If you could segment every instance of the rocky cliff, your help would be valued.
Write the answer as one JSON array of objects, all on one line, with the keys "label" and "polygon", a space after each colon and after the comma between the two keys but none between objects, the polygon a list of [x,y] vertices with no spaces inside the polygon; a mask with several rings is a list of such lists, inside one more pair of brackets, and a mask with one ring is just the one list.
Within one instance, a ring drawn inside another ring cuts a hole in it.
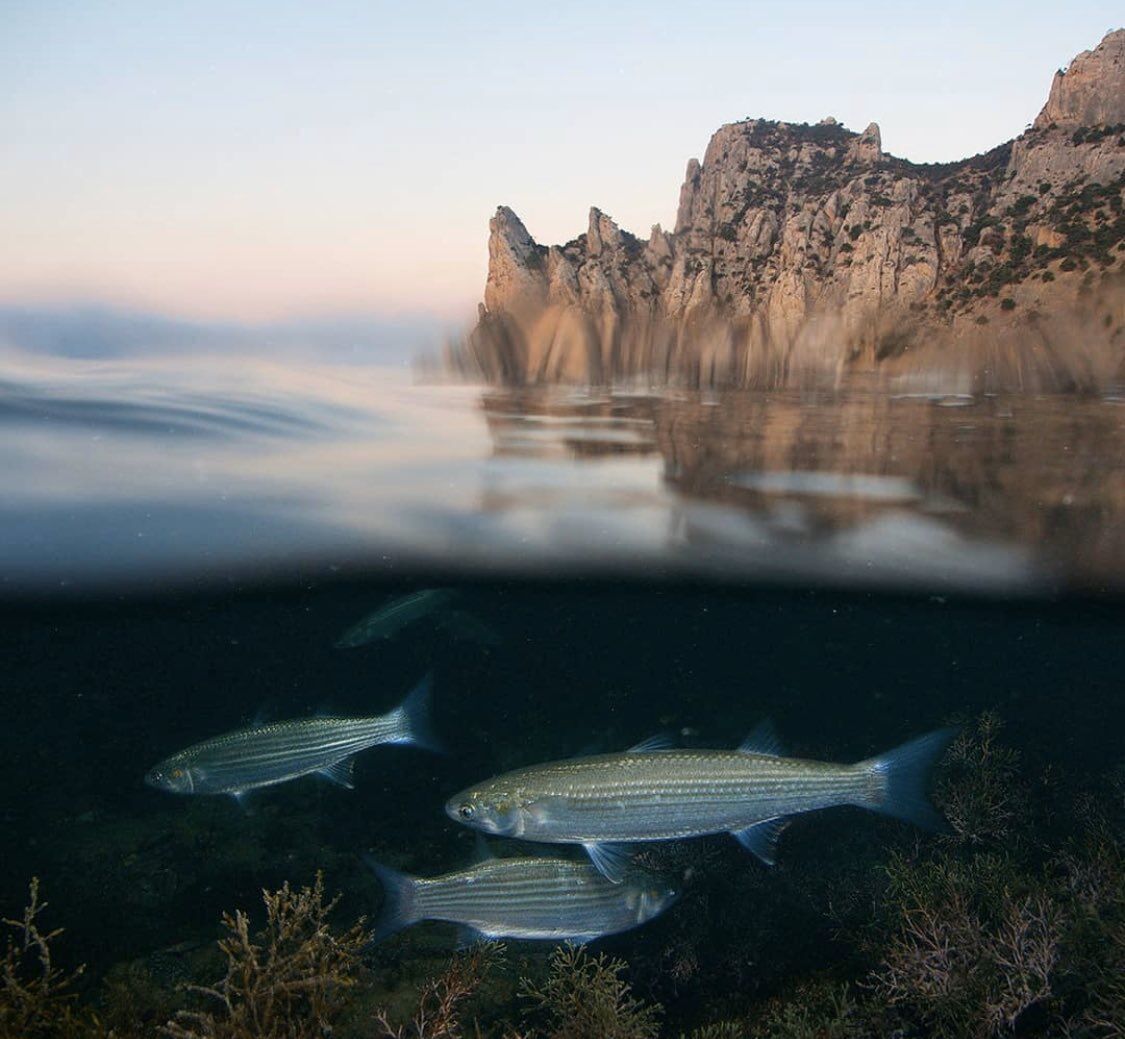
[{"label": "rocky cliff", "polygon": [[1082,320],[1087,349],[1092,328],[1111,354],[1125,348],[1119,305],[1094,314],[1090,300],[1105,301],[1104,281],[1125,268],[1125,30],[1117,30],[1056,74],[1044,109],[1020,138],[971,159],[937,166],[911,163],[884,153],[877,124],[855,134],[829,118],[814,126],[752,119],[723,126],[713,135],[702,161],[689,161],[673,231],[655,225],[647,239],[636,238],[595,207],[585,232],[563,246],[539,246],[513,211],[501,205],[490,224],[488,277],[478,325],[456,352],[455,363],[498,382],[607,381],[635,376],[708,383],[773,384],[817,372],[880,364],[937,341],[980,338],[1029,337],[1043,346]]}]

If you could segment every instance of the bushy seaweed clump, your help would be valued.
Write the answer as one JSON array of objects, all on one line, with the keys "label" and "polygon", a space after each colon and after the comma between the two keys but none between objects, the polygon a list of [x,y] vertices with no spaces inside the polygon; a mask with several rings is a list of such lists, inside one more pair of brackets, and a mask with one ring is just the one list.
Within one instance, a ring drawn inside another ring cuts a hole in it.
[{"label": "bushy seaweed clump", "polygon": [[[1057,857],[1054,863],[1060,883],[1068,897],[1073,926],[1069,935],[1064,964],[1068,976],[1078,993],[1080,1009],[1069,1021],[1073,1031],[1085,1028],[1091,1036],[1121,1039],[1125,1036],[1125,842],[1122,838],[1121,818],[1106,817],[1093,806],[1086,806],[1091,818],[1083,835]],[[1120,815],[1125,816],[1125,802],[1118,806]]]},{"label": "bushy seaweed clump", "polygon": [[608,958],[603,954],[592,955],[577,947],[565,946],[556,950],[552,956],[546,978],[540,985],[525,978],[520,991],[531,1007],[531,1018],[539,1018],[542,1023],[524,1034],[528,1037],[543,1037],[547,1039],[656,1039],[660,1031],[661,1007],[637,999],[622,976],[628,966],[621,960]]},{"label": "bushy seaweed clump", "polygon": [[1016,753],[998,743],[999,722],[987,714],[955,746],[950,770],[938,791],[955,832],[941,842],[894,855],[886,869],[889,883],[866,947],[879,960],[867,983],[892,1023],[941,1037],[999,1036],[1027,1031],[1048,1034],[1121,1036],[1125,1027],[1125,987],[1119,981],[1125,968],[1125,850],[1113,815],[1121,810],[1111,799],[1084,797],[1060,814],[1069,834],[1050,840],[1048,818],[1032,815]]},{"label": "bushy seaweed clump", "polygon": [[946,855],[916,862],[897,855],[890,865],[889,911],[881,964],[871,976],[875,991],[889,1004],[913,1012],[938,1036],[998,1035],[1013,1028],[1022,1015],[1035,1005],[1048,1004],[1058,995],[1058,969],[1067,922],[1055,893],[1036,878],[1024,876],[1000,855],[983,854],[965,863]]},{"label": "bushy seaweed clump", "polygon": [[681,1035],[681,1039],[870,1039],[874,1039],[877,1034],[866,1019],[863,1007],[850,985],[831,978],[815,978],[799,985],[794,989],[770,1000],[745,1019],[723,1021],[703,1026]]},{"label": "bushy seaweed clump", "polygon": [[765,1012],[756,1019],[753,1027],[743,1033],[749,1039],[860,1039],[871,1034],[866,1025],[861,1007],[850,985],[830,979],[815,979],[802,985],[785,997],[767,1004]]},{"label": "bushy seaweed clump", "polygon": [[340,897],[325,903],[322,874],[318,873],[313,886],[294,891],[286,882],[277,892],[263,891],[267,925],[260,933],[251,936],[249,916],[241,910],[224,914],[222,923],[227,935],[218,944],[227,961],[226,974],[215,984],[190,988],[209,1005],[197,1010],[181,1010],[164,1030],[173,1039],[316,1039],[330,1033],[344,1006],[346,993],[355,983],[361,967],[360,952],[370,939],[362,918],[345,931],[336,934],[327,922]]},{"label": "bushy seaweed clump", "polygon": [[1020,777],[1020,753],[1002,742],[1003,722],[994,712],[985,712],[971,725],[963,728],[947,753],[942,775],[935,790],[935,800],[953,831],[947,839],[953,843],[974,846],[1010,840],[1022,834],[1029,810],[1027,791]]},{"label": "bushy seaweed clump", "polygon": [[95,1036],[100,1030],[95,1018],[76,1009],[74,986],[85,970],[81,966],[69,972],[55,966],[51,946],[63,929],[43,931],[39,919],[48,904],[40,899],[39,879],[31,878],[28,900],[21,919],[3,918],[2,923],[8,930],[4,959],[0,968],[0,1039],[45,1039],[63,1036]]},{"label": "bushy seaweed clump", "polygon": [[387,1010],[378,1011],[375,1016],[375,1039],[459,1039],[463,1035],[462,1012],[465,1002],[476,992],[491,969],[504,955],[505,948],[502,943],[490,942],[476,945],[469,952],[454,957],[443,972],[425,983],[419,997],[417,1009],[409,1021],[400,1025],[391,1024]]}]

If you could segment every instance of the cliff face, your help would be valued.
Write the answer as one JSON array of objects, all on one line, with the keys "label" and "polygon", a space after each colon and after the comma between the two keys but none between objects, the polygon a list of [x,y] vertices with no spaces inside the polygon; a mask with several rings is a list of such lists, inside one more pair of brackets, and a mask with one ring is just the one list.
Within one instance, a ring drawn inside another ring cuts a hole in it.
[{"label": "cliff face", "polygon": [[[1125,30],[1118,30],[1055,76],[1047,104],[1026,133],[986,154],[952,164],[918,165],[885,154],[875,123],[857,135],[829,118],[812,127],[757,119],[724,125],[713,135],[702,161],[689,161],[673,232],[654,227],[646,241],[631,235],[594,208],[585,233],[563,246],[540,247],[513,211],[501,206],[491,223],[489,272],[480,322],[461,350],[458,362],[498,382],[605,381],[638,375],[706,382],[777,383],[807,372],[876,364],[934,336],[966,336],[1026,325],[1047,336],[1052,315],[1076,307],[1093,282],[1125,267]],[[1122,346],[1125,333],[1118,325],[1103,332],[1112,350]]]}]

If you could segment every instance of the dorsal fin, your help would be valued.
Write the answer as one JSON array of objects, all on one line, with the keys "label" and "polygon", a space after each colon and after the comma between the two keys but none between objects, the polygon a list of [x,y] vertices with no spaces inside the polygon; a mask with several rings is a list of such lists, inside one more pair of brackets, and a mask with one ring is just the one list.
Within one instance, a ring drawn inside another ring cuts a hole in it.
[{"label": "dorsal fin", "polygon": [[672,749],[674,745],[672,738],[666,733],[658,733],[628,748],[626,753],[647,753],[656,751]]},{"label": "dorsal fin", "polygon": [[779,757],[784,755],[785,748],[771,720],[763,719],[743,741],[737,749],[739,753],[754,754]]},{"label": "dorsal fin", "polygon": [[245,727],[255,729],[269,725],[277,719],[278,715],[278,706],[276,701],[268,701],[260,704],[252,717]]}]

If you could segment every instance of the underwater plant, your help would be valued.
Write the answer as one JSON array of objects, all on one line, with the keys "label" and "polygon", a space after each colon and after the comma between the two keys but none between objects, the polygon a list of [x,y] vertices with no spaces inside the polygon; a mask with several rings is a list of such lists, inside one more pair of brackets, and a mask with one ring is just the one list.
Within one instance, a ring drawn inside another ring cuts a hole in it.
[{"label": "underwater plant", "polygon": [[370,939],[362,917],[344,932],[334,933],[327,920],[339,901],[339,896],[325,903],[323,875],[318,871],[313,885],[294,891],[286,881],[278,891],[263,891],[267,925],[260,933],[251,936],[249,915],[240,910],[223,914],[222,923],[227,935],[218,944],[227,960],[226,974],[211,986],[189,986],[189,991],[203,997],[216,1009],[182,1010],[164,1028],[165,1034],[175,1039],[312,1039],[329,1034],[342,1009],[347,990],[352,987],[361,968],[360,952]]},{"label": "underwater plant", "polygon": [[909,1008],[939,1036],[997,1035],[1010,1030],[1028,1009],[1054,998],[1065,924],[1060,907],[1050,892],[1013,868],[1011,862],[1000,855],[979,855],[966,863],[947,855],[918,863],[897,854],[887,868],[890,881],[888,899],[896,918],[884,943],[881,964],[872,972],[871,986],[889,1005]]},{"label": "underwater plant", "polygon": [[146,957],[113,965],[102,980],[97,992],[97,1019],[107,1034],[106,1039],[157,1039],[162,1033],[162,1026],[183,1004],[183,988],[171,979],[178,975],[190,975],[190,965],[180,960],[179,949],[174,945],[171,950],[160,950]]},{"label": "underwater plant", "polygon": [[530,1035],[540,1034],[549,1039],[654,1039],[659,1033],[660,1007],[640,1000],[634,996],[629,985],[621,976],[627,966],[622,960],[608,958],[603,952],[592,956],[579,947],[569,945],[560,947],[552,954],[546,979],[540,985],[524,978],[521,984],[521,994],[531,1005],[532,1016],[542,1015],[545,1019],[545,1028]]},{"label": "underwater plant", "polygon": [[[1122,839],[1121,819],[1105,813],[1104,806],[1089,801],[1079,806],[1079,813],[1087,817],[1087,826],[1081,837],[1057,856],[1054,862],[1062,889],[1071,899],[1075,924],[1068,941],[1066,967],[1078,986],[1084,1006],[1077,1019],[1067,1023],[1072,1033],[1093,1035],[1101,1039],[1125,1039],[1125,843]],[[1118,816],[1125,805],[1123,801],[1116,806]]]},{"label": "underwater plant", "polygon": [[720,1022],[694,1029],[691,1033],[682,1034],[680,1039],[747,1039],[749,1032],[745,1026],[736,1022]]},{"label": "underwater plant", "polygon": [[39,919],[48,902],[40,901],[39,878],[33,877],[30,882],[28,900],[21,919],[4,918],[1,922],[9,929],[3,961],[0,965],[0,1039],[30,1039],[92,1033],[97,1023],[76,1011],[74,985],[84,972],[82,965],[69,972],[54,966],[51,944],[62,932],[62,927],[47,932],[41,929]]},{"label": "underwater plant", "polygon": [[1105,933],[1106,949],[1103,963],[1097,966],[1091,980],[1088,1004],[1081,1017],[1081,1023],[1093,1035],[1103,1039],[1125,1039],[1125,916],[1115,922]]},{"label": "underwater plant", "polygon": [[986,711],[959,733],[947,752],[941,777],[935,788],[934,799],[953,832],[947,839],[954,844],[976,845],[999,842],[1013,836],[1027,811],[1027,792],[1019,781],[1020,753],[998,740],[1004,724],[995,712]]},{"label": "underwater plant", "polygon": [[396,1027],[390,1023],[387,1010],[379,1011],[375,1016],[376,1028],[375,1039],[460,1039],[463,1033],[460,1015],[464,1002],[473,995],[496,962],[503,957],[505,949],[503,943],[490,942],[477,944],[465,954],[455,956],[442,973],[425,984],[420,995],[417,1011],[408,1023]]},{"label": "underwater plant", "polygon": [[857,1039],[878,1033],[867,1028],[864,1021],[863,1010],[848,984],[831,980],[815,979],[809,983],[801,985],[784,999],[771,1001],[764,1016],[742,1034],[748,1039]]}]

